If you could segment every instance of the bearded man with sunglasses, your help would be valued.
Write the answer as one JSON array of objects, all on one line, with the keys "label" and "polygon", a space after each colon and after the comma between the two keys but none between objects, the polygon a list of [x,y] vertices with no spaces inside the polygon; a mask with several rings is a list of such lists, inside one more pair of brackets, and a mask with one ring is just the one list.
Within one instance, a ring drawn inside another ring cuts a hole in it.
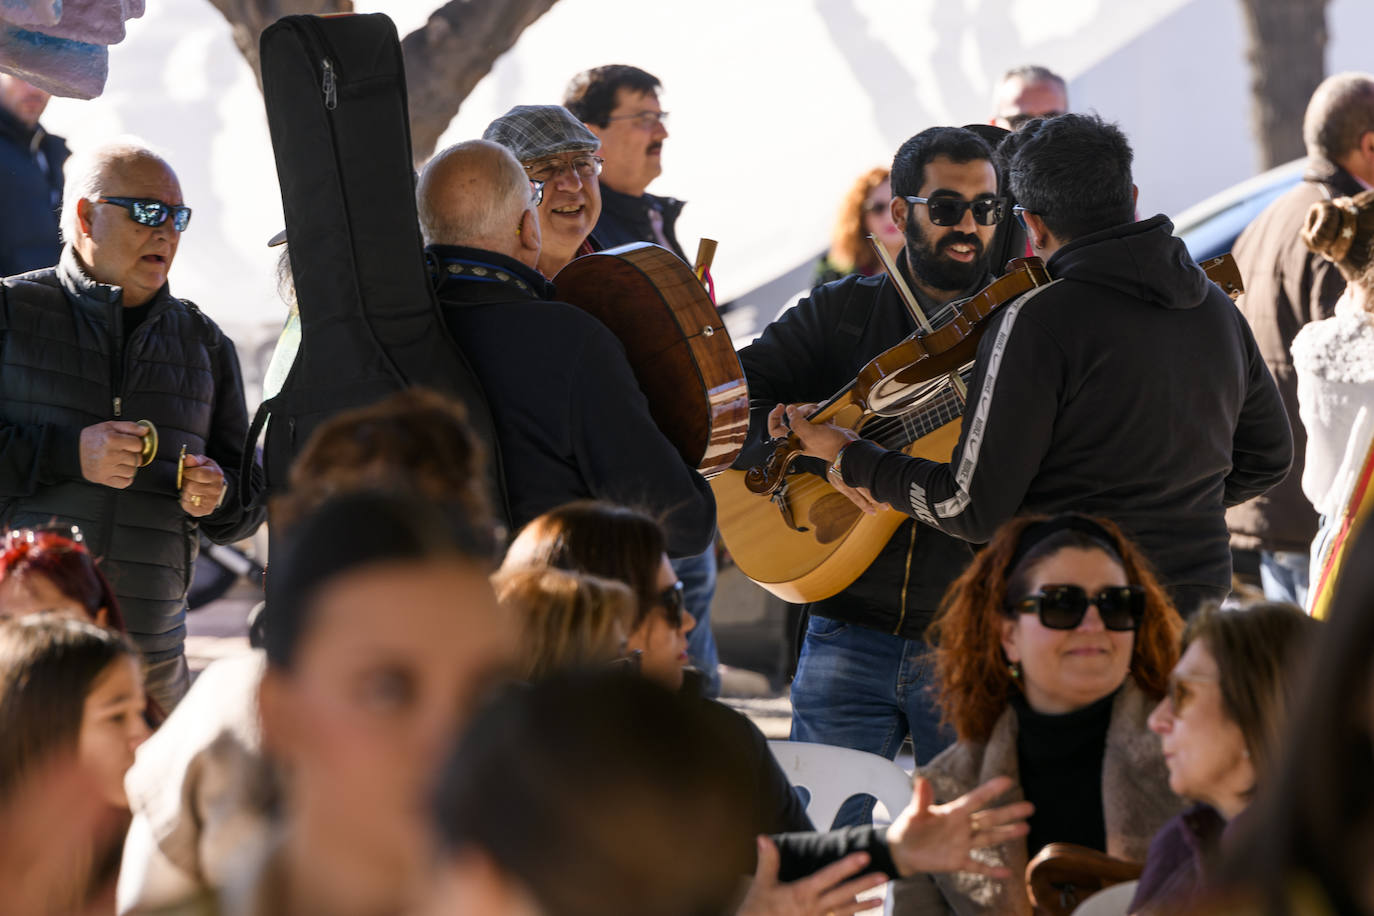
[{"label": "bearded man with sunglasses", "polygon": [[61,224],[66,243],[57,266],[0,281],[0,528],[60,524],[78,526],[113,588],[129,632],[147,659],[146,689],[169,713],[190,684],[184,654],[186,595],[201,530],[216,542],[228,543],[250,535],[261,522],[262,511],[245,512],[229,493],[237,486],[236,469],[248,423],[240,370],[233,343],[195,305],[172,296],[166,279],[191,216],[174,172],[160,157],[140,146],[114,143],[69,163]]},{"label": "bearded man with sunglasses", "polygon": [[[968,543],[911,519],[900,527],[870,566],[844,592],[807,606],[810,616],[792,689],[792,739],[852,747],[893,758],[909,732],[918,763],[925,763],[953,739],[939,727],[939,715],[928,689],[932,674],[922,635],[947,586],[967,564],[973,553]],[[991,279],[987,253],[1005,210],[989,145],[975,133],[959,128],[937,126],[912,137],[896,152],[891,171],[893,221],[906,235],[898,267],[928,317],[938,323],[942,306],[979,290]],[[749,442],[738,467],[757,463],[760,442],[784,430],[769,427],[769,410],[792,401],[824,401],[850,383],[871,360],[918,330],[889,277],[882,273],[871,277],[853,275],[817,288],[740,353],[754,405]],[[846,486],[819,461],[800,459],[799,467],[834,484],[870,510],[875,505],[866,494]],[[842,824],[861,823],[868,806],[849,802],[842,811]]]},{"label": "bearded man with sunglasses", "polygon": [[1131,147],[1119,129],[1095,116],[1071,114],[1029,124],[1002,144],[1012,187],[1034,253],[1043,258],[1053,280],[1001,309],[980,342],[959,440],[948,464],[893,453],[837,427],[805,423],[805,404],[786,411],[809,453],[831,462],[846,484],[952,535],[980,544],[1012,515],[1072,511],[1112,518],[1142,547],[1185,617],[1206,601],[1220,601],[1230,591],[1231,563],[1224,511],[1282,481],[1292,460],[1292,437],[1277,389],[1244,316],[1195,263],[1163,214],[1136,223]]}]

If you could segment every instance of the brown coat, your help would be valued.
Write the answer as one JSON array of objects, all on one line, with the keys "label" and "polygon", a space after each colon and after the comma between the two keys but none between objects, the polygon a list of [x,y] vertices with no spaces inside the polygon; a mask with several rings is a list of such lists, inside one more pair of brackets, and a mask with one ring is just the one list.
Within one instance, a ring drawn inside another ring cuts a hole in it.
[{"label": "brown coat", "polygon": [[[1147,729],[1146,720],[1155,703],[1128,678],[1113,705],[1102,772],[1103,809],[1109,855],[1144,863],[1153,835],[1185,805],[1168,787],[1168,777],[1158,738]],[[941,916],[952,913],[961,916],[989,913],[1029,916],[1031,908],[1023,880],[1029,856],[1024,838],[975,853],[982,862],[1009,867],[1017,879],[1001,881],[964,872],[934,875],[920,875],[893,885],[895,916]],[[997,721],[987,744],[958,742],[919,770],[933,784],[936,803],[949,802],[995,776],[1007,775],[1019,783],[1004,799],[1004,803],[1021,800],[1017,747],[1017,718],[1009,706]]]},{"label": "brown coat", "polygon": [[1293,434],[1293,464],[1286,479],[1265,493],[1227,511],[1232,546],[1243,549],[1308,552],[1317,529],[1317,515],[1301,490],[1307,436],[1298,415],[1297,384],[1291,356],[1291,343],[1300,329],[1309,322],[1330,317],[1346,281],[1332,263],[1308,249],[1299,234],[1311,205],[1322,200],[1359,193],[1363,187],[1346,171],[1325,161],[1311,160],[1303,182],[1271,203],[1238,237],[1233,252],[1242,273],[1246,291],[1237,304],[1249,322],[1259,348],[1284,400]]}]

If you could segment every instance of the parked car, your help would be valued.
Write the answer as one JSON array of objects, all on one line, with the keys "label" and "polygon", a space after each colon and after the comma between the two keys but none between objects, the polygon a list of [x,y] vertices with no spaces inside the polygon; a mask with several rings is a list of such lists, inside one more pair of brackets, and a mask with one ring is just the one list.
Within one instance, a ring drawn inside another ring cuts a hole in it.
[{"label": "parked car", "polygon": [[1306,159],[1297,159],[1241,182],[1209,197],[1184,211],[1175,218],[1175,234],[1184,241],[1195,261],[1201,262],[1230,251],[1241,231],[1273,201],[1301,181]]}]

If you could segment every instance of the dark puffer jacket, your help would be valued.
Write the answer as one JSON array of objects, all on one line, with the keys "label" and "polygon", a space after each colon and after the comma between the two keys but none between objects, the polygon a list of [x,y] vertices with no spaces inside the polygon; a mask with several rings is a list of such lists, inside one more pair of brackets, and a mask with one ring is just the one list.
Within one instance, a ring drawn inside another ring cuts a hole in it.
[{"label": "dark puffer jacket", "polygon": [[0,107],[0,203],[0,277],[37,269],[56,262],[61,247],[58,222],[63,182],[63,167],[70,154],[63,138],[44,132],[41,127],[29,128],[7,111]]},{"label": "dark puffer jacket", "polygon": [[[116,592],[129,631],[151,662],[177,655],[184,640],[184,600],[197,547],[197,527],[219,543],[249,536],[263,520],[261,509],[245,513],[228,497],[221,508],[198,521],[181,510],[176,484],[177,460],[183,443],[188,454],[205,454],[221,465],[232,495],[237,485],[236,470],[248,419],[234,344],[195,305],[175,298],[164,285],[124,352],[122,290],[88,279],[68,247],[58,266],[0,281],[0,526],[15,527],[59,523],[78,525]],[[82,428],[112,419],[151,419],[160,434],[159,452],[151,465],[138,471],[131,486],[122,490],[91,483],[80,474],[79,438]]]}]

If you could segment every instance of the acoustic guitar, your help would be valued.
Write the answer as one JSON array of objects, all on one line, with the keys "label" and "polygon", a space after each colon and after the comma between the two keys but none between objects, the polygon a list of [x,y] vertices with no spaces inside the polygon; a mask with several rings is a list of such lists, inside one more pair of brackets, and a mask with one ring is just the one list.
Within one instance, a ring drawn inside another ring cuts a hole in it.
[{"label": "acoustic guitar", "polygon": [[564,267],[553,280],[559,298],[590,313],[608,327],[624,345],[632,370],[646,396],[655,423],[690,466],[708,478],[727,469],[738,456],[748,434],[749,398],[744,374],[726,328],[698,273],[667,249],[642,241],[579,257]]},{"label": "acoustic guitar", "polygon": [[[791,462],[802,452],[794,436],[780,442],[764,463],[747,469],[732,469],[712,478],[720,532],[738,567],[753,581],[788,602],[805,603],[822,600],[847,588],[868,567],[909,515],[888,508],[867,516],[823,478],[809,473],[789,473]],[[818,409],[813,418],[849,428],[890,450],[947,463],[959,438],[967,387],[972,383],[973,359],[988,318],[1003,305],[1049,280],[1038,258],[1013,260],[1010,271],[970,300],[943,311],[933,332],[918,332],[872,361],[854,382]],[[1234,300],[1243,287],[1234,260],[1227,254],[1200,265]]]}]

